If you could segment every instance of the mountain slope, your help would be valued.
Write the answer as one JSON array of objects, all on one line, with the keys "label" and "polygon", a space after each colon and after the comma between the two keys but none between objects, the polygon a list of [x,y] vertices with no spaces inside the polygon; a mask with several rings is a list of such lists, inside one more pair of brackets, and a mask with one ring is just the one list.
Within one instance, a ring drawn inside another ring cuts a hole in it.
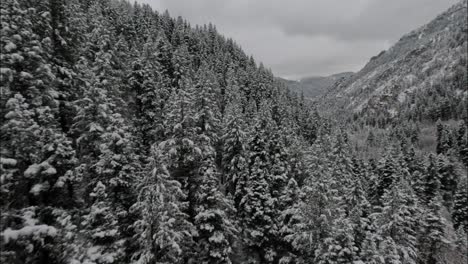
[{"label": "mountain slope", "polygon": [[[76,263],[251,263],[259,261],[237,261],[229,253],[240,248],[239,256],[262,255],[285,251],[283,244],[268,243],[272,233],[278,234],[272,241],[280,241],[282,207],[292,207],[292,201],[272,206],[287,189],[287,180],[298,177],[296,172],[279,168],[295,167],[293,144],[302,145],[300,133],[306,132],[311,141],[315,136],[309,132],[314,123],[304,103],[275,79],[271,72],[246,54],[233,40],[220,35],[212,24],[193,27],[181,17],[173,18],[168,12],[160,13],[148,6],[122,0],[68,0],[4,0],[0,6],[0,140],[2,144],[0,152],[0,263]],[[244,246],[236,246],[245,238],[236,236],[240,228],[234,211],[243,213],[242,227],[248,225],[249,231],[257,235]],[[255,212],[267,210],[270,229],[263,228],[263,219],[255,218],[258,223],[249,222]],[[244,192],[244,187],[254,185],[257,180],[262,183],[256,190]],[[230,200],[234,195],[244,203],[244,208]],[[254,198],[267,194],[265,202],[260,204]],[[275,193],[269,193],[274,183]]]},{"label": "mountain slope", "polygon": [[451,112],[464,112],[462,108],[466,106],[466,92],[467,31],[466,0],[455,5],[424,26],[405,35],[394,45],[388,50],[382,52],[373,58],[357,73],[336,84],[324,97],[323,107],[335,109],[341,109],[368,117],[378,114],[388,119],[398,116],[421,120],[426,119],[430,120],[456,118]]}]

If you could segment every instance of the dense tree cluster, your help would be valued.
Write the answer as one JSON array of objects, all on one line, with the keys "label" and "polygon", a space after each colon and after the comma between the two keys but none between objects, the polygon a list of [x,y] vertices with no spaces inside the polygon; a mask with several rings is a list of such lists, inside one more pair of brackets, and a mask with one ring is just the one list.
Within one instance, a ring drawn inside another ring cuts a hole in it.
[{"label": "dense tree cluster", "polygon": [[[462,123],[456,130],[439,125],[436,154],[428,155],[417,148],[417,141],[404,133],[388,140],[389,146],[379,160],[362,158],[352,146],[349,131],[324,118],[311,106],[276,80],[270,71],[247,55],[233,41],[218,34],[214,25],[191,27],[187,21],[153,11],[150,7],[119,0],[90,1],[86,0],[4,0],[1,7],[1,91],[0,132],[2,147],[0,154],[1,178],[1,245],[0,262],[5,263],[68,263],[73,264],[150,263],[441,263],[448,258],[459,264],[466,261],[467,208],[466,175],[467,133]],[[375,135],[367,144],[375,144]]]}]

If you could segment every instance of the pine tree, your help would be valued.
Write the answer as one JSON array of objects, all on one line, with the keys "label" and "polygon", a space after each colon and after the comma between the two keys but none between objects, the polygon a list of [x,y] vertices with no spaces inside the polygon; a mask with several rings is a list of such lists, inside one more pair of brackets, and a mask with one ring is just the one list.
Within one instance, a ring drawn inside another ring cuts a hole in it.
[{"label": "pine tree", "polygon": [[465,167],[468,167],[468,135],[466,127],[466,123],[463,121],[459,124],[458,128],[456,140],[457,140],[458,152],[459,156]]},{"label": "pine tree", "polygon": [[358,177],[355,174],[354,167],[351,158],[348,141],[347,135],[344,131],[340,131],[333,140],[331,153],[328,156],[329,168],[331,168],[331,177],[333,177],[336,182],[338,186],[336,188],[344,192],[345,192],[349,185],[350,186],[352,181]]},{"label": "pine tree", "polygon": [[375,145],[375,136],[373,132],[371,131],[373,130],[370,130],[368,135],[367,140],[368,145],[372,147]]},{"label": "pine tree", "polygon": [[405,161],[408,166],[408,169],[411,175],[414,175],[418,170],[419,174],[424,172],[424,166],[422,158],[416,154],[414,147],[410,147],[408,151],[407,151],[403,154],[404,156]]},{"label": "pine tree", "polygon": [[437,158],[437,164],[438,172],[440,179],[440,190],[442,197],[444,201],[444,204],[449,205],[451,204],[456,191],[459,178],[459,174],[456,165],[452,162],[446,157],[439,155]]},{"label": "pine tree", "polygon": [[261,260],[265,258],[267,248],[263,247],[268,241],[268,234],[271,228],[273,228],[273,218],[274,202],[271,196],[268,182],[267,181],[266,168],[261,157],[257,156],[252,161],[250,168],[251,173],[246,185],[247,185],[246,193],[240,203],[240,214],[243,224],[243,230],[247,246],[251,255],[258,254]]},{"label": "pine tree", "polygon": [[288,234],[284,234],[285,230],[291,228],[289,221],[289,219],[283,219],[283,217],[290,218],[287,214],[287,210],[294,205],[297,195],[299,189],[292,173],[291,166],[291,155],[289,149],[286,145],[288,140],[284,137],[286,130],[285,128],[278,128],[273,130],[274,131],[270,137],[269,144],[268,159],[270,163],[269,176],[270,193],[274,203],[274,210],[273,214],[274,228],[271,229],[269,234],[271,246],[277,260],[289,256],[291,252],[291,244],[283,238]]},{"label": "pine tree", "polygon": [[352,232],[354,243],[357,249],[357,254],[361,254],[360,250],[362,249],[366,239],[368,239],[370,234],[374,228],[370,217],[371,211],[371,206],[367,199],[366,195],[362,186],[361,181],[359,177],[351,182],[351,185],[347,189],[347,191],[343,194],[343,198],[341,202],[341,205],[344,210],[345,215],[349,223],[351,232]]},{"label": "pine tree", "polygon": [[357,248],[355,244],[352,225],[348,219],[344,217],[340,217],[332,222],[332,227],[331,234],[321,242],[316,251],[315,263],[325,264],[346,263],[351,263],[357,259]]},{"label": "pine tree", "polygon": [[[415,196],[406,180],[402,178],[397,182],[394,183],[390,189],[386,191],[382,199],[382,210],[374,215],[377,226],[379,226],[379,234],[383,239],[384,243],[380,244],[379,250],[386,260],[386,263],[417,263],[418,254],[417,247],[417,236],[419,228],[418,219],[421,213]],[[399,262],[391,262],[393,261],[401,261]]]},{"label": "pine tree", "polygon": [[[14,177],[17,181],[25,183],[28,189],[19,191],[33,194],[28,197],[32,203],[59,204],[57,200],[50,199],[50,195],[66,194],[66,191],[62,189],[63,185],[55,185],[59,178],[69,172],[75,161],[71,141],[61,130],[60,124],[55,117],[58,112],[58,94],[53,83],[55,77],[51,71],[50,56],[50,42],[46,41],[50,26],[47,8],[42,6],[29,12],[23,11],[16,1],[8,1],[2,8],[2,19],[4,27],[2,27],[2,45],[7,48],[2,49],[1,67],[2,71],[2,93],[1,102],[2,124],[1,129],[3,146],[1,154],[3,158],[13,158],[17,160],[17,174],[23,174]],[[33,31],[33,22],[36,16],[44,15],[34,26],[42,26],[45,31],[40,36]],[[24,184],[18,184],[16,188],[25,188]],[[15,29],[22,34],[16,34]],[[12,190],[13,195],[17,190]]]},{"label": "pine tree", "polygon": [[[369,216],[369,231],[366,232],[365,237],[360,247],[358,247],[359,253],[359,258],[362,262],[372,264],[379,264],[384,263],[384,259],[385,253],[381,254],[378,249],[380,243],[386,243],[386,241],[382,241],[382,238],[377,234],[376,230],[378,229],[374,223],[373,219]],[[391,239],[387,238],[387,241]],[[382,248],[386,248],[383,245]]]},{"label": "pine tree", "polygon": [[[128,210],[133,203],[134,195],[131,188],[135,179],[140,170],[136,162],[138,158],[135,154],[131,141],[132,137],[121,115],[113,112],[116,106],[107,97],[107,89],[101,88],[101,84],[96,84],[96,87],[91,87],[88,91],[87,97],[80,102],[82,106],[75,119],[74,131],[82,131],[78,141],[80,148],[81,164],[76,170],[87,183],[88,188],[94,189],[90,194],[91,211],[86,215],[83,228],[84,235],[90,237],[92,245],[96,242],[96,247],[93,255],[101,255],[103,259],[99,260],[91,256],[91,261],[101,262],[108,258],[110,263],[121,261],[124,256],[123,250],[126,242],[124,234],[130,224]],[[102,222],[101,218],[109,218],[109,226],[107,231],[101,231]],[[105,232],[103,238],[95,238],[93,233]],[[106,247],[110,245],[116,246],[111,249]]]},{"label": "pine tree", "polygon": [[295,263],[298,258],[297,253],[291,241],[290,237],[294,236],[295,232],[295,226],[299,221],[297,214],[298,210],[297,203],[300,198],[302,194],[300,189],[296,181],[291,176],[283,193],[279,198],[286,207],[282,209],[281,214],[278,219],[280,228],[279,229],[278,236],[280,237],[280,241],[275,242],[281,244],[281,249],[282,249],[279,253],[281,257],[279,260],[279,263]]},{"label": "pine tree", "polygon": [[[179,88],[173,90],[169,99],[169,103],[165,108],[165,116],[167,121],[165,125],[166,130],[165,135],[166,139],[159,144],[159,148],[169,161],[168,168],[171,172],[174,178],[178,179],[183,184],[183,188],[187,195],[188,206],[187,212],[192,220],[195,215],[195,195],[199,180],[196,175],[197,163],[203,155],[202,146],[198,144],[197,137],[198,130],[197,126],[196,109],[194,105],[195,99],[194,87],[190,78],[184,74],[180,74]],[[188,69],[181,65],[182,71],[187,73]]]},{"label": "pine tree", "polygon": [[136,125],[139,129],[138,133],[141,138],[141,148],[143,154],[148,153],[149,147],[164,136],[163,134],[164,130],[163,125],[162,115],[164,107],[161,91],[164,88],[161,87],[161,76],[159,70],[159,66],[155,57],[156,51],[153,46],[154,42],[147,42],[144,46],[143,51],[139,58],[133,62],[132,70],[129,76],[129,84],[135,96],[135,105]]},{"label": "pine tree", "polygon": [[411,258],[407,260],[401,257],[399,250],[399,247],[394,240],[390,237],[385,237],[379,246],[380,248],[379,253],[380,263],[393,263],[397,264],[404,263],[415,263],[413,259]]},{"label": "pine tree", "polygon": [[449,241],[445,237],[445,228],[446,224],[440,212],[442,205],[442,199],[439,197],[434,197],[428,205],[426,212],[424,211],[422,232],[420,240],[420,251],[419,255],[423,263],[434,264],[438,263],[437,256],[440,255],[443,246],[449,244]]},{"label": "pine tree", "polygon": [[[2,252],[2,261],[8,262],[31,263],[41,262],[57,263],[60,258],[60,249],[55,252],[55,248],[64,248],[60,243],[62,233],[57,229],[58,225],[53,210],[61,208],[69,208],[75,206],[73,186],[76,182],[71,172],[76,161],[72,141],[61,129],[61,125],[56,117],[59,113],[59,103],[58,99],[61,95],[56,86],[52,60],[51,25],[50,9],[46,3],[7,1],[1,5],[1,14],[2,33],[0,39],[2,50],[0,66],[1,84],[0,110],[2,150],[0,154],[2,165],[9,168],[1,171],[1,181],[2,215],[1,228],[3,235],[9,237]],[[50,242],[46,244],[39,242],[45,239]]]},{"label": "pine tree", "polygon": [[468,241],[466,233],[463,228],[458,228],[456,231],[456,237],[457,235],[454,245],[455,243],[455,249],[456,255],[460,261],[458,262],[462,263],[468,260],[468,254],[467,256],[468,250]]},{"label": "pine tree", "polygon": [[437,123],[437,140],[436,153],[439,154],[446,154],[447,152],[451,147],[451,140],[446,127],[442,124],[440,120],[438,120]]},{"label": "pine tree", "polygon": [[376,184],[372,190],[372,202],[378,204],[381,198],[388,189],[397,181],[398,173],[402,172],[402,170],[405,170],[405,167],[399,166],[399,162],[401,165],[402,159],[397,149],[391,148],[379,162],[376,169],[377,178],[376,180]]},{"label": "pine tree", "polygon": [[293,233],[284,238],[291,243],[296,251],[298,256],[298,263],[310,263],[315,261],[317,256],[316,251],[324,240],[332,236],[333,220],[338,218],[340,214],[336,204],[336,193],[327,186],[331,186],[329,179],[314,179],[310,178],[306,182],[301,192],[302,195],[298,203],[295,207],[295,215],[296,221],[293,225]]},{"label": "pine tree", "polygon": [[194,103],[196,113],[194,118],[195,118],[199,136],[199,140],[204,148],[202,151],[203,153],[212,152],[212,148],[217,145],[219,128],[220,124],[220,114],[215,100],[216,95],[215,90],[218,84],[216,82],[215,76],[207,66],[203,64],[199,70],[196,77],[198,83],[194,86],[197,91]]},{"label": "pine tree", "polygon": [[134,223],[135,234],[135,238],[138,242],[139,246],[137,251],[133,253],[133,258],[140,263],[180,263],[184,257],[183,252],[192,246],[192,239],[194,228],[188,220],[188,215],[184,213],[186,205],[183,201],[185,196],[180,183],[172,178],[167,168],[167,161],[156,147],[151,164],[151,172],[144,177],[138,187],[139,192],[138,201],[131,209],[141,214],[141,218]]},{"label": "pine tree", "polygon": [[229,218],[232,210],[230,202],[225,198],[219,190],[218,181],[216,173],[216,169],[212,157],[207,157],[203,162],[199,170],[201,181],[199,190],[195,220],[194,224],[198,234],[195,236],[196,250],[197,252],[194,258],[197,263],[231,263],[230,254],[232,250],[231,245],[232,239],[236,232],[234,225]]},{"label": "pine tree", "polygon": [[423,184],[423,188],[424,192],[423,197],[426,202],[430,201],[438,195],[440,191],[440,178],[435,158],[432,154],[429,157],[429,164],[426,171]]},{"label": "pine tree", "polygon": [[178,46],[172,55],[171,64],[173,69],[173,73],[172,86],[178,89],[184,89],[187,84],[187,80],[192,77],[191,62],[189,53],[186,45]]},{"label": "pine tree", "polygon": [[124,258],[124,240],[119,239],[121,235],[119,231],[118,219],[111,202],[108,198],[106,187],[103,183],[99,181],[90,194],[91,199],[94,200],[88,214],[83,217],[84,219],[82,223],[84,236],[89,236],[84,245],[82,245],[84,251],[78,253],[82,255],[74,256],[81,261],[89,263],[116,263],[121,262]]},{"label": "pine tree", "polygon": [[457,190],[454,197],[453,210],[452,215],[454,222],[454,226],[457,228],[464,228],[466,233],[467,231],[468,233],[468,210],[466,206],[468,202],[468,201],[467,181],[466,178],[462,179],[458,185]]},{"label": "pine tree", "polygon": [[[225,131],[222,137],[222,152],[223,156],[222,158],[223,170],[225,175],[222,181],[226,186],[226,192],[234,197],[236,189],[240,191],[246,190],[244,187],[237,188],[237,185],[246,181],[247,167],[246,156],[246,134],[243,130],[242,125],[242,121],[237,110],[240,110],[233,104],[229,104],[226,111],[226,124],[224,125]],[[239,193],[237,199],[235,199],[235,205],[237,207],[243,195]],[[237,91],[232,91],[232,93],[237,93]]]}]

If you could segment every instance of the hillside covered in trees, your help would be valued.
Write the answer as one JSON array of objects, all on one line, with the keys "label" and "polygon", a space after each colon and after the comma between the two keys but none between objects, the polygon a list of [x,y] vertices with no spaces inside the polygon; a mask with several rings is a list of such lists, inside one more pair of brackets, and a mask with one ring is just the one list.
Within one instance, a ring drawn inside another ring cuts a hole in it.
[{"label": "hillside covered in trees", "polygon": [[[389,129],[383,138],[373,134],[357,149],[353,123],[341,123],[333,116],[321,114],[320,109],[289,89],[264,66],[245,54],[235,42],[222,36],[213,25],[194,26],[180,17],[154,11],[147,5],[132,4],[122,0],[4,0],[1,5],[0,120],[1,217],[0,222],[1,263],[99,264],[126,263],[144,264],[163,263],[333,263],[406,264],[467,263],[467,179],[468,143],[466,123],[456,119],[451,127],[439,121],[434,151],[421,149],[419,134]],[[466,39],[466,27],[459,34]]]}]

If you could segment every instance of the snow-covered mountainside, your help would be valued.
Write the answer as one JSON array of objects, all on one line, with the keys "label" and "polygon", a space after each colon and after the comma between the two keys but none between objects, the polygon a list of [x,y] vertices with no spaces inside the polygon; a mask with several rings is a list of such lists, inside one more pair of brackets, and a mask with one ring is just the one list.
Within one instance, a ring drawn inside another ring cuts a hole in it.
[{"label": "snow-covered mountainside", "polygon": [[325,108],[342,109],[347,112],[359,114],[363,116],[381,115],[390,118],[401,116],[422,119],[453,118],[450,114],[450,109],[460,109],[466,105],[467,90],[466,86],[467,38],[467,11],[466,1],[462,1],[452,7],[427,24],[405,35],[394,45],[390,49],[372,57],[362,70],[338,83],[324,95]]},{"label": "snow-covered mountainside", "polygon": [[[295,264],[300,263],[373,264],[456,264],[467,263],[468,204],[467,181],[468,155],[468,129],[462,120],[442,120],[432,127],[420,121],[393,122],[394,126],[381,127],[382,118],[363,126],[371,117],[356,118],[353,122],[339,122],[341,117],[327,118],[315,105],[277,81],[271,71],[246,53],[233,40],[221,35],[213,24],[192,27],[186,19],[153,10],[150,6],[124,0],[1,0],[0,13],[0,263],[43,264],[189,264],[193,263],[246,264]],[[353,97],[347,107],[361,111],[389,106],[416,105],[421,116],[430,113],[443,118],[461,117],[468,121],[466,112],[449,107],[463,105],[463,95],[466,29],[463,23],[464,5],[458,5],[425,27],[406,36],[392,49],[375,58],[359,74],[343,79],[329,94],[331,99]]]}]

